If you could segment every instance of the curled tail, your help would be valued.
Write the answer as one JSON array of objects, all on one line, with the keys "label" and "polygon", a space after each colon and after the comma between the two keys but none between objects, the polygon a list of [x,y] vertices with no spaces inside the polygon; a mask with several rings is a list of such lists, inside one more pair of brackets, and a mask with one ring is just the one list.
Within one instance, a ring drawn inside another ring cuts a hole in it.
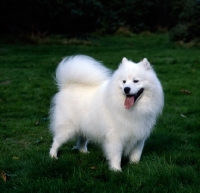
[{"label": "curled tail", "polygon": [[98,85],[109,78],[111,73],[110,70],[105,67],[99,62],[92,58],[88,56],[82,55],[75,55],[77,56],[72,56],[64,58],[60,63],[57,68],[56,73],[56,81],[59,88],[61,90],[67,85],[70,83],[84,84],[87,85]]}]

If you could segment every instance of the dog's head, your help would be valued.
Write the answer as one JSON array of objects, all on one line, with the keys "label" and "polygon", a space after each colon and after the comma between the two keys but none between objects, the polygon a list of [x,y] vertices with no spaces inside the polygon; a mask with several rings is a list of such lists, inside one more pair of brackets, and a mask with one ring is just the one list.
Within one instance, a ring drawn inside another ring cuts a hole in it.
[{"label": "dog's head", "polygon": [[152,82],[154,78],[155,74],[150,64],[146,58],[144,58],[141,62],[137,63],[130,61],[125,58],[123,58],[118,70],[119,74],[119,84],[122,91],[123,95],[125,95],[125,99],[124,106],[126,109],[130,109],[135,103],[139,101],[142,97],[144,93],[148,88],[148,82]]}]

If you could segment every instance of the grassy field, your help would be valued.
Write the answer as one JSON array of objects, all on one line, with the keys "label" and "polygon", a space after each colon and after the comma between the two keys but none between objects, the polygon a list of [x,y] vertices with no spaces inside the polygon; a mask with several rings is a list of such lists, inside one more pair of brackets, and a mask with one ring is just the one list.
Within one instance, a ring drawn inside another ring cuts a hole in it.
[{"label": "grassy field", "polygon": [[[200,49],[196,47],[180,46],[168,41],[168,36],[164,34],[155,35],[149,34],[130,37],[105,37],[93,40],[89,43],[82,42],[76,44],[72,42],[68,44],[58,45],[45,45],[9,44],[1,43],[0,48],[0,192],[8,193],[13,192],[62,193],[66,192],[117,193],[133,192],[146,193],[150,192],[167,193],[199,193],[200,181],[200,78]],[[71,150],[75,142],[71,142],[62,147],[59,152],[59,160],[52,160],[49,156],[49,149],[52,142],[52,137],[48,129],[49,122],[48,115],[51,99],[57,89],[54,82],[53,77],[56,66],[64,56],[81,53],[89,55],[99,60],[112,69],[116,69],[124,56],[137,62],[146,57],[153,65],[163,86],[165,97],[165,107],[150,138],[146,142],[141,161],[138,165],[129,165],[124,158],[122,162],[122,173],[115,173],[108,170],[108,166],[100,148],[90,142],[89,147],[90,154],[85,155]]]}]

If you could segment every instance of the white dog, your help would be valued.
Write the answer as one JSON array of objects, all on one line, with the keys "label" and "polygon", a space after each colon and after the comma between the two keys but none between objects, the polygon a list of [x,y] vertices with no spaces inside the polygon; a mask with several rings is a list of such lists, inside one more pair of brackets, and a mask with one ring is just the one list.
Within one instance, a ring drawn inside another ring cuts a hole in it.
[{"label": "white dog", "polygon": [[56,69],[56,78],[59,89],[59,91],[52,100],[50,131],[51,130],[53,134],[53,143],[49,153],[51,157],[57,158],[57,154],[58,148],[70,139],[78,135],[79,139],[76,146],[79,151],[83,152],[87,152],[87,139],[101,144],[111,170],[121,171],[121,155],[129,156],[130,163],[138,163],[140,159],[144,144],[156,122],[156,118],[162,111],[164,100],[162,87],[156,75],[149,62],[145,59],[137,64],[124,58],[116,71],[112,74],[110,70],[105,67],[99,62],[88,56],[80,55],[64,58]]}]

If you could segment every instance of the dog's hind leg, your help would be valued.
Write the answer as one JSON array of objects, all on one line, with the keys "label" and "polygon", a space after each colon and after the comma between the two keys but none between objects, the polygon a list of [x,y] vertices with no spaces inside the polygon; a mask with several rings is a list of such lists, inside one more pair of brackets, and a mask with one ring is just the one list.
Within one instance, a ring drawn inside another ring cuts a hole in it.
[{"label": "dog's hind leg", "polygon": [[89,153],[87,149],[88,140],[84,137],[83,136],[79,136],[76,146],[73,147],[73,149],[77,149],[81,152],[85,153]]},{"label": "dog's hind leg", "polygon": [[55,135],[53,139],[53,143],[51,148],[50,151],[50,155],[52,158],[56,158],[57,160],[57,153],[59,148],[71,138],[75,135],[70,131],[72,130],[67,130],[70,132],[66,132],[66,129],[65,132],[57,134],[55,132]]}]

